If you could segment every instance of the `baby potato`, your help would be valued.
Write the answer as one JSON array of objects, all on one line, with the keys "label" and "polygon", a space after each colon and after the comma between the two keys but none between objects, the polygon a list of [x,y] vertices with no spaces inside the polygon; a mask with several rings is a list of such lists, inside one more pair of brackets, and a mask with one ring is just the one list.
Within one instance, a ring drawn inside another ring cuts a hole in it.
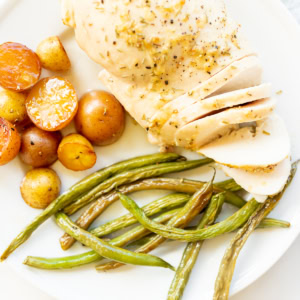
[{"label": "baby potato", "polygon": [[71,65],[70,61],[66,52],[58,36],[51,36],[42,41],[38,46],[36,52],[41,62],[42,66],[46,69],[53,71],[66,71],[70,69]]},{"label": "baby potato", "polygon": [[58,146],[62,139],[62,136],[60,132],[47,132],[40,129],[34,126],[32,126],[24,130],[21,139],[21,143],[20,158],[24,163],[34,167],[46,167],[54,163],[58,158],[57,154]]},{"label": "baby potato", "polygon": [[82,171],[91,168],[95,165],[97,158],[92,145],[86,138],[78,134],[71,134],[65,137],[64,137],[59,146],[58,151],[58,158],[61,163],[67,168],[74,171]]},{"label": "baby potato", "polygon": [[56,172],[51,169],[45,168],[40,168],[31,170],[27,173],[22,182],[20,188],[22,197],[27,204],[33,208],[42,209],[46,208],[51,202],[57,198],[60,192],[61,182]]},{"label": "baby potato", "polygon": [[116,98],[110,93],[103,91],[92,91],[85,94],[80,100],[77,114],[75,118],[75,123],[77,131],[83,135],[94,144],[100,146],[112,144],[120,138],[124,130],[125,124],[125,113],[123,108]]},{"label": "baby potato", "polygon": [[29,119],[27,115],[26,109],[25,105],[26,95],[22,93],[18,93],[13,91],[0,88],[0,117],[4,118],[8,121],[14,124],[19,124]]},{"label": "baby potato", "polygon": [[0,166],[6,164],[12,160],[16,157],[19,151],[21,143],[21,139],[19,134],[15,126],[8,121],[3,118],[0,117]]}]

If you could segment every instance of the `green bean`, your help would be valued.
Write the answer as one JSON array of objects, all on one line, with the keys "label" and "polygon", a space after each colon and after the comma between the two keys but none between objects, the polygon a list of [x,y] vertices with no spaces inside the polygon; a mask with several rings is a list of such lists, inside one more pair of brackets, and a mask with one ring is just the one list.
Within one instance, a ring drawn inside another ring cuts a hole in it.
[{"label": "green bean", "polygon": [[[183,205],[190,199],[190,196],[186,194],[171,194],[145,205],[143,209],[147,216],[151,216],[161,212],[165,210],[169,210],[176,207]],[[129,213],[106,223],[90,231],[94,235],[98,237],[103,237],[101,236],[107,235],[131,225],[137,223],[137,219]]]},{"label": "green bean", "polygon": [[[176,216],[173,217],[168,223],[169,226],[177,226],[183,227],[189,223],[197,214],[205,208],[209,201],[213,192],[213,188],[212,181],[210,181],[203,186],[199,191],[195,193],[189,201]],[[154,236],[150,241],[141,247],[136,250],[137,253],[147,253],[151,251],[156,248],[166,240],[164,237],[158,236]],[[105,265],[99,265],[95,268],[98,270],[105,270],[108,265],[108,269],[117,268],[124,264],[111,262]]]},{"label": "green bean", "polygon": [[[182,192],[190,194],[194,193],[203,186],[204,182],[194,180],[171,178],[153,178],[149,179],[145,179],[128,185],[121,186],[119,189],[120,192],[126,194],[138,191],[155,189],[172,190],[178,192]],[[85,211],[81,215],[77,220],[76,224],[86,230],[96,218],[112,203],[119,199],[117,191],[113,191],[102,196],[96,201]],[[229,203],[238,207],[242,207],[245,203],[243,199],[231,192],[241,190],[241,187],[236,184],[234,180],[230,179],[225,181],[214,184],[214,188],[215,192],[219,192],[223,189],[226,189],[226,201]],[[72,237],[65,233],[60,239],[60,243],[63,250],[69,249],[75,241]]]},{"label": "green bean", "polygon": [[134,252],[114,246],[113,245],[98,238],[86,231],[82,229],[69,219],[65,214],[60,212],[56,214],[56,221],[58,225],[72,236],[77,240],[86,246],[89,247],[103,257],[127,264],[128,264],[157,267],[168,268],[174,271],[174,269],[170,264],[156,256]]},{"label": "green bean", "polygon": [[174,228],[170,226],[166,225],[161,225],[154,222],[150,220],[138,206],[134,201],[127,196],[120,194],[120,198],[122,203],[125,208],[129,210],[144,227],[155,233],[168,239],[172,239],[177,240],[193,242],[205,239],[209,239],[220,235],[224,233],[230,232],[235,230],[244,224],[256,209],[259,204],[253,199],[246,203],[241,209],[225,220],[221,222],[204,229],[186,230],[178,228]]},{"label": "green bean", "polygon": [[288,228],[290,227],[290,223],[286,221],[276,219],[272,218],[264,218],[257,227],[258,228]]},{"label": "green bean", "polygon": [[131,183],[137,181],[141,179],[155,177],[165,174],[193,169],[213,162],[214,161],[207,158],[198,160],[164,163],[156,165],[152,165],[123,172],[115,176],[110,178],[97,186],[89,192],[78,199],[72,204],[64,209],[64,212],[69,215],[73,214],[80,209],[98,198],[102,195],[107,193],[116,188],[124,184]]},{"label": "green bean", "polygon": [[[91,251],[80,254],[71,256],[56,258],[48,258],[28,256],[23,263],[31,267],[50,270],[55,269],[68,269],[88,264],[103,259],[99,254],[94,251]],[[140,225],[109,241],[110,244],[114,246],[121,247],[126,246],[130,242],[144,237],[150,234],[150,232],[142,226]],[[159,223],[163,223],[167,221],[177,214],[180,208],[178,208],[167,212],[155,218],[154,220]]]},{"label": "green bean", "polygon": [[[204,241],[199,241],[197,242],[192,242],[188,243],[185,249],[179,265],[177,269],[168,293],[168,300],[177,300],[181,299],[186,285],[187,285],[190,275],[195,264]],[[218,216],[222,208],[225,198],[224,193],[213,196],[211,201],[202,218],[197,228],[200,229],[205,227],[205,226],[213,224]]]},{"label": "green bean", "polygon": [[215,284],[215,289],[214,293],[213,300],[227,300],[229,295],[230,286],[232,279],[237,259],[240,252],[251,234],[259,224],[275,207],[278,203],[282,197],[285,191],[293,179],[295,175],[297,168],[298,161],[292,165],[291,173],[283,191],[276,196],[272,198],[269,197],[264,203],[259,205],[256,210],[244,226],[244,227],[239,230],[235,237],[231,240],[230,244],[226,250],[220,266],[219,272]]},{"label": "green bean", "polygon": [[165,154],[158,154],[142,156],[117,163],[106,168],[100,170],[88,176],[74,185],[68,190],[61,195],[54,201],[25,228],[11,243],[1,256],[0,261],[5,260],[11,253],[28,239],[31,235],[40,225],[57,212],[73,202],[80,196],[93,188],[106,179],[120,172],[128,171],[128,170],[157,163],[170,161],[174,161],[180,158],[178,154],[171,153]]}]

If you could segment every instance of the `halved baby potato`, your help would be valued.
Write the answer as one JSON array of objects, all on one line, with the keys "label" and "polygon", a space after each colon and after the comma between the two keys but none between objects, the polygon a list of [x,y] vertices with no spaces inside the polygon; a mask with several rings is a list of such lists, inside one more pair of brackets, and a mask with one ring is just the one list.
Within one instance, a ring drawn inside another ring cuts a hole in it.
[{"label": "halved baby potato", "polygon": [[27,90],[34,86],[38,80],[41,74],[41,64],[39,59],[35,52],[20,43],[8,42],[0,45],[0,85],[4,88],[20,92]]},{"label": "halved baby potato", "polygon": [[71,65],[69,58],[58,36],[51,36],[42,41],[38,46],[36,52],[41,62],[42,66],[46,69],[56,72],[61,71],[66,71],[70,69]]},{"label": "halved baby potato", "polygon": [[10,90],[4,89],[0,87],[0,117],[4,118],[8,121],[14,124],[19,124],[29,119],[28,118],[25,105],[26,98],[26,95],[22,93],[18,93]]},{"label": "halved baby potato", "polygon": [[19,151],[21,143],[21,139],[19,134],[15,126],[8,121],[3,118],[0,117],[0,166],[6,164],[12,160],[16,157]]},{"label": "halved baby potato", "polygon": [[65,137],[64,137],[58,148],[58,157],[60,162],[67,168],[74,171],[82,171],[91,168],[95,165],[97,158],[92,145],[86,138],[78,134],[71,134]]},{"label": "halved baby potato", "polygon": [[26,100],[26,107],[28,115],[34,124],[41,129],[47,131],[58,131],[65,127],[72,121],[76,114],[78,107],[77,97],[76,92],[72,84],[67,80],[61,77],[55,76],[41,79],[31,90]]},{"label": "halved baby potato", "polygon": [[61,182],[56,172],[51,169],[45,168],[37,168],[29,171],[24,178],[21,184],[20,188],[22,197],[27,204],[33,208],[42,209],[46,208],[51,202],[57,198],[60,192]]}]

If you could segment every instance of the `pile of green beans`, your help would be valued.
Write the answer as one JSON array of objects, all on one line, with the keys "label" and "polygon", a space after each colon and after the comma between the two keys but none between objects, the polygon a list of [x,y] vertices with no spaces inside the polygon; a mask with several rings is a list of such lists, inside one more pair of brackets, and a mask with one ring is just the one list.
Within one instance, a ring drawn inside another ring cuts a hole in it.
[{"label": "pile of green beans", "polygon": [[[149,179],[145,179],[134,183],[121,186],[118,191],[125,194],[146,190],[160,189],[161,190],[170,190],[183,193],[192,194],[202,187],[204,183],[199,181],[194,180],[171,178],[153,178]],[[76,224],[83,229],[87,229],[98,216],[111,204],[119,199],[117,190],[110,193],[103,195],[97,200],[86,210],[82,213],[80,217],[76,220]],[[227,194],[226,201],[234,206],[241,207],[245,204],[245,201],[234,193],[233,192],[241,190],[240,186],[236,184],[234,180],[231,179],[214,184],[214,191],[219,192],[225,189]],[[60,238],[60,243],[63,250],[69,249],[76,240],[66,233]]]},{"label": "pile of green beans", "polygon": [[[118,268],[126,264],[166,268],[175,271],[174,267],[161,258],[148,254],[167,240],[176,240],[187,242],[181,261],[177,269],[168,294],[167,300],[180,300],[182,296],[204,241],[232,231],[239,230],[225,253],[215,285],[214,300],[227,300],[231,281],[238,255],[251,233],[257,228],[265,228],[274,227],[287,228],[291,225],[287,221],[265,218],[277,204],[296,173],[297,163],[293,164],[290,177],[283,191],[273,198],[268,198],[262,205],[254,199],[247,202],[237,194],[242,188],[232,179],[213,184],[214,178],[208,182],[204,182],[187,179],[158,177],[166,174],[188,170],[203,166],[213,162],[208,158],[190,161],[174,153],[165,153],[143,156],[123,161],[100,170],[92,174],[76,184],[60,196],[29,224],[12,242],[2,255],[0,261],[4,260],[17,248],[28,239],[39,226],[50,217],[55,216],[56,224],[66,232],[60,239],[61,247],[66,251],[76,240],[92,250],[76,255],[57,258],[48,258],[29,256],[24,260],[24,264],[31,267],[50,270],[57,269],[69,269],[106,259],[110,260],[95,267],[99,272]],[[129,213],[91,229],[89,228],[93,221],[101,215],[104,210],[119,199]],[[127,194],[146,190],[165,190],[173,192],[140,208]],[[237,211],[226,219],[219,222],[216,221],[225,202],[236,207]],[[89,204],[91,204],[74,223],[68,216]],[[107,239],[107,235],[123,230],[132,225],[136,226],[123,233],[119,234],[113,239]],[[189,227],[191,222],[201,213],[203,214],[196,227]],[[128,250],[134,246],[135,251]]]}]

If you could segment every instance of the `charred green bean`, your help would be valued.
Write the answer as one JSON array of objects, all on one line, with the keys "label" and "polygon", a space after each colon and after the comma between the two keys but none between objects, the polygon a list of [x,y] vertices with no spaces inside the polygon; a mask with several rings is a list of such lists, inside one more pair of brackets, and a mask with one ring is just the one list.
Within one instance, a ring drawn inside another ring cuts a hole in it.
[{"label": "charred green bean", "polygon": [[246,203],[241,209],[225,220],[221,222],[204,229],[186,230],[165,225],[158,224],[149,219],[145,214],[138,206],[134,201],[127,196],[120,194],[120,198],[123,205],[126,209],[128,209],[143,226],[153,232],[168,239],[171,239],[192,242],[215,237],[225,233],[233,231],[237,229],[245,223],[257,208],[259,204],[253,199]]}]

